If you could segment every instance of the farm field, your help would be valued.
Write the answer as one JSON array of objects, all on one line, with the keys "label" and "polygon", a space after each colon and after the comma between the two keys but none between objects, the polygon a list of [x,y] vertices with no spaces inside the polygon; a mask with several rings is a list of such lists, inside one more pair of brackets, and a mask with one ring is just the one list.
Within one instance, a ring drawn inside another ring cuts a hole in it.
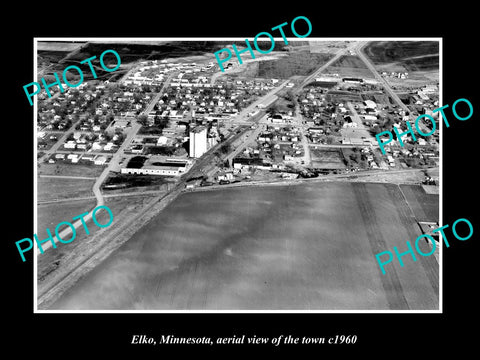
[{"label": "farm field", "polygon": [[330,73],[334,73],[339,75],[339,77],[351,77],[367,79],[373,79],[373,75],[369,69],[360,68],[348,67],[339,67],[329,66],[326,71]]},{"label": "farm field", "polygon": [[287,79],[294,75],[303,76],[307,76],[329,60],[333,56],[330,54],[312,53],[308,51],[294,51],[287,56],[274,60],[259,61],[257,77]]},{"label": "farm field", "polygon": [[401,268],[397,262],[386,266],[386,274],[382,275],[374,255],[397,246],[402,250],[406,239],[414,239],[421,234],[397,185],[384,184],[330,182],[326,183],[236,188],[182,194],[102,263],[80,280],[49,307],[50,309],[217,310],[290,310],[294,309],[307,310],[403,310],[438,309],[438,265],[434,257],[423,257],[414,262],[405,256],[405,266]]},{"label": "farm field", "polygon": [[43,163],[38,166],[37,171],[38,175],[53,175],[70,176],[93,177],[97,177],[101,174],[104,169],[104,166],[90,165],[86,165],[63,163],[64,164],[59,163],[53,164]]},{"label": "farm field", "polygon": [[[403,71],[412,72],[417,71],[438,70],[439,66],[439,43],[436,41],[373,41],[366,46],[363,50],[366,55],[377,65],[384,65],[389,64],[397,66],[398,71]],[[381,69],[381,67],[376,68]],[[402,68],[405,70],[400,70]]]},{"label": "farm field", "polygon": [[326,72],[337,74],[341,77],[355,77],[367,79],[372,79],[375,77],[371,72],[361,60],[358,56],[350,55],[344,55],[327,68]]},{"label": "farm field", "polygon": [[344,55],[341,57],[330,66],[335,67],[342,67],[353,68],[364,69],[368,69],[361,59],[357,56],[351,55]]},{"label": "farm field", "polygon": [[72,178],[73,179],[63,178],[38,177],[37,186],[37,197],[38,201],[50,201],[60,199],[66,199],[74,197],[82,197],[93,196],[92,188],[94,184],[95,180],[91,180]]},{"label": "farm field", "polygon": [[423,187],[419,185],[400,185],[400,187],[407,200],[407,201],[415,216],[418,221],[433,222],[439,222],[439,194],[430,194],[426,193]]}]

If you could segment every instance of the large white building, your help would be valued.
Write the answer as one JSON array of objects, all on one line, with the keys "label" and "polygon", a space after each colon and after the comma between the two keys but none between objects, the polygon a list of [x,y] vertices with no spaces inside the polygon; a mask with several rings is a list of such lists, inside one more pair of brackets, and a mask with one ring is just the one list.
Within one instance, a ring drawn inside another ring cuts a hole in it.
[{"label": "large white building", "polygon": [[189,156],[193,158],[198,158],[202,156],[207,150],[207,130],[205,126],[200,126],[190,130],[189,137]]},{"label": "large white building", "polygon": [[168,159],[168,158],[163,161],[159,160],[157,162],[156,157],[151,157],[141,168],[128,168],[130,167],[121,168],[121,174],[153,175],[178,176],[186,172],[191,164],[191,162],[185,159]]}]

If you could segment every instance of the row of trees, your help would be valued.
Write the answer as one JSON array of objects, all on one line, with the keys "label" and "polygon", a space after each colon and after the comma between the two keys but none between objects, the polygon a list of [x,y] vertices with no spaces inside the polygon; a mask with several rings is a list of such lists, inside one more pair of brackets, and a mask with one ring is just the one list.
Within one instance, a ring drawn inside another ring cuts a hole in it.
[{"label": "row of trees", "polygon": [[[157,127],[162,129],[168,126],[169,122],[169,118],[164,118],[157,115],[155,115],[153,119],[154,120],[153,125]],[[149,124],[149,120],[147,115],[143,114],[142,114],[137,117],[137,121],[143,126],[148,126]]]}]

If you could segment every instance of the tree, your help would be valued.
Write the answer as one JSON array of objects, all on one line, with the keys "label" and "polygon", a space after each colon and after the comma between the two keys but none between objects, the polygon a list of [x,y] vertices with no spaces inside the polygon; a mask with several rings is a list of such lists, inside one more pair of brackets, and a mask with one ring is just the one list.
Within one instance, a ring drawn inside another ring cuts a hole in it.
[{"label": "tree", "polygon": [[349,155],[349,158],[354,162],[358,163],[360,160],[360,155],[358,153],[354,152]]},{"label": "tree", "polygon": [[135,94],[134,92],[133,99],[134,97],[134,101],[133,103],[135,104],[140,103],[143,97],[142,98],[142,93],[140,93],[136,92]]},{"label": "tree", "polygon": [[269,108],[267,112],[272,116],[280,112],[281,108],[279,104],[275,102]]},{"label": "tree", "polygon": [[144,126],[146,126],[148,121],[148,116],[144,114],[142,114],[137,117],[137,121]]},{"label": "tree", "polygon": [[227,143],[225,143],[221,145],[220,150],[222,154],[228,154],[231,150],[231,145]]},{"label": "tree", "polygon": [[156,120],[155,124],[161,129],[165,128],[168,125],[169,121],[169,120],[165,118],[160,118],[160,117]]}]

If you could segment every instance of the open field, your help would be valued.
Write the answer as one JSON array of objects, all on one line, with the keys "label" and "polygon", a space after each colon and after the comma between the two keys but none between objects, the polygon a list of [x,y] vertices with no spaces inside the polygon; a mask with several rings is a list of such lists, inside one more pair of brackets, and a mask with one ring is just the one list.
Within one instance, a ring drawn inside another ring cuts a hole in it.
[{"label": "open field", "polygon": [[327,41],[313,40],[308,41],[310,52],[315,53],[330,53],[334,54],[338,51],[342,49],[345,49],[348,45],[349,41]]},{"label": "open field", "polygon": [[415,262],[405,256],[405,267],[401,268],[397,262],[386,266],[387,273],[383,276],[373,255],[397,246],[402,250],[407,239],[414,239],[421,234],[397,185],[332,182],[286,186],[235,188],[184,194],[168,206],[102,263],[81,279],[48,308],[53,309],[285,309],[355,309],[438,309],[438,265],[434,257],[422,257]]},{"label": "open field", "polygon": [[310,149],[310,152],[312,161],[311,163],[313,168],[330,169],[342,169],[346,168],[343,157],[341,149]]},{"label": "open field", "polygon": [[40,51],[50,52],[54,51],[61,52],[70,52],[75,50],[85,44],[85,41],[80,42],[64,41],[66,42],[58,41],[38,41],[37,44],[37,50]]},{"label": "open field", "polygon": [[94,196],[92,189],[95,180],[89,180],[73,178],[72,179],[64,178],[38,177],[37,184],[37,197],[38,201],[45,201],[75,197],[79,197]]},{"label": "open field", "polygon": [[371,72],[361,60],[358,56],[350,55],[344,55],[327,68],[326,72],[331,73],[335,73],[342,77],[357,77],[367,79],[371,79],[375,77]]},{"label": "open field", "polygon": [[370,100],[371,100],[377,103],[378,104],[390,104],[389,96],[385,94],[376,92],[371,92],[369,93],[363,93],[361,94],[361,98],[363,101]]},{"label": "open field", "polygon": [[360,176],[352,175],[343,179],[339,179],[338,181],[345,181],[368,182],[383,183],[402,184],[411,184],[418,185],[424,180],[425,176],[425,171],[428,175],[431,169],[418,169],[418,170],[402,172],[398,173],[390,171],[385,172],[381,171],[368,175],[364,175]]},{"label": "open field", "polygon": [[[366,46],[363,50],[366,55],[372,60],[375,65],[390,64],[395,63],[399,70],[396,71],[405,71],[410,72],[417,71],[436,70],[439,66],[439,41],[373,41]],[[405,70],[400,70],[401,66]]]},{"label": "open field", "polygon": [[37,171],[38,175],[58,175],[71,176],[94,177],[98,177],[102,172],[105,166],[89,165],[72,164],[64,163],[62,164],[58,163],[56,164],[42,163],[38,165]]},{"label": "open field", "polygon": [[212,53],[224,47],[231,42],[225,41],[182,41],[160,42],[157,44],[138,42],[133,43],[129,42],[122,42],[117,41],[113,42],[89,42],[82,50],[69,60],[74,61],[81,61],[87,58],[95,55],[99,56],[104,51],[110,49],[114,50],[121,56],[122,63],[128,63],[142,59],[147,60],[160,60],[168,58],[173,58],[196,55],[202,55],[206,53]]},{"label": "open field", "polygon": [[46,228],[49,228],[54,236],[54,231],[57,224],[63,221],[71,221],[73,217],[88,211],[88,212],[96,206],[96,199],[90,199],[88,200],[79,200],[71,202],[64,202],[56,204],[52,203],[37,206],[37,235],[42,239],[47,237]]},{"label": "open field", "polygon": [[[394,77],[390,77],[387,79],[390,86],[397,88],[421,87],[427,84],[439,84],[439,69],[434,70],[424,71],[417,71],[410,73],[407,79],[399,79]],[[377,66],[377,68],[380,72],[384,70],[388,72],[391,71],[405,71],[403,70],[392,70],[389,64],[385,66]]]},{"label": "open field", "polygon": [[67,55],[67,53],[63,51],[44,51],[38,50],[37,55],[37,60],[39,65],[49,65],[52,63],[57,63]]},{"label": "open field", "polygon": [[336,61],[330,66],[335,67],[342,67],[351,68],[364,69],[368,69],[365,64],[358,56],[350,55],[343,55]]},{"label": "open field", "polygon": [[[55,228],[58,223],[65,221],[72,222],[72,218],[85,212],[89,212],[96,206],[96,199],[90,200],[80,200],[69,203],[65,203],[41,205],[37,206],[37,235],[40,240],[47,238],[46,228],[50,229],[52,236],[55,236]],[[37,260],[38,278],[40,279],[57,267],[63,256],[67,253],[87,236],[83,228],[78,228],[76,237],[70,244],[58,244],[57,249],[49,249],[43,254],[39,254]],[[91,233],[95,232],[97,228],[93,223],[87,225]]]},{"label": "open field", "polygon": [[408,204],[412,210],[417,220],[417,221],[434,222],[439,222],[439,195],[426,193],[422,186],[418,185],[400,185],[401,190],[406,198]]},{"label": "open field", "polygon": [[431,194],[438,195],[440,194],[439,187],[440,186],[432,185],[421,185],[426,194]]},{"label": "open field", "polygon": [[[52,272],[57,269],[61,270],[63,266],[73,258],[78,257],[82,257],[85,251],[84,247],[92,245],[92,240],[96,245],[102,239],[95,239],[94,235],[103,230],[90,221],[86,223],[90,233],[88,236],[82,226],[77,231],[76,237],[71,243],[65,244],[59,243],[56,249],[49,249],[43,254],[39,254],[37,260],[37,265],[39,286],[42,286],[47,275],[51,277],[58,274]],[[46,228],[49,228],[53,236],[57,224],[62,221],[71,221],[72,217],[79,215],[85,212],[90,212],[96,205],[95,199],[90,200],[76,201],[71,203],[51,204],[38,206],[38,217],[37,234],[40,240],[47,238]],[[114,216],[114,222],[125,216],[130,217],[134,215],[137,211],[147,205],[153,199],[152,195],[145,195],[111,198],[106,198],[105,203],[111,210]],[[99,223],[106,224],[108,221],[108,214],[102,210],[97,213]],[[107,227],[102,231],[108,231],[111,227]],[[113,222],[111,226],[116,225]]]},{"label": "open field", "polygon": [[[100,228],[87,224],[91,230],[88,236],[84,235],[73,242],[54,249],[50,249],[41,256],[46,256],[43,264],[39,264],[38,291],[39,308],[43,309],[72,285],[100,263],[115,249],[132,237],[135,232],[143,226],[161,210],[166,204],[158,201],[164,194],[160,193],[156,196],[152,194],[119,198],[105,198],[106,205],[111,209],[114,216],[113,224],[105,228]],[[105,224],[108,220],[106,212],[99,212],[98,222]]]},{"label": "open field", "polygon": [[312,53],[308,51],[293,51],[287,56],[274,60],[260,61],[258,69],[258,77],[286,79],[294,75],[307,76],[329,60],[333,56],[329,54]]},{"label": "open field", "polygon": [[258,61],[245,62],[241,65],[236,66],[225,73],[219,72],[213,75],[216,78],[220,77],[230,78],[234,80],[239,79],[260,79],[257,75],[258,73],[259,64],[265,60],[258,58]]}]

